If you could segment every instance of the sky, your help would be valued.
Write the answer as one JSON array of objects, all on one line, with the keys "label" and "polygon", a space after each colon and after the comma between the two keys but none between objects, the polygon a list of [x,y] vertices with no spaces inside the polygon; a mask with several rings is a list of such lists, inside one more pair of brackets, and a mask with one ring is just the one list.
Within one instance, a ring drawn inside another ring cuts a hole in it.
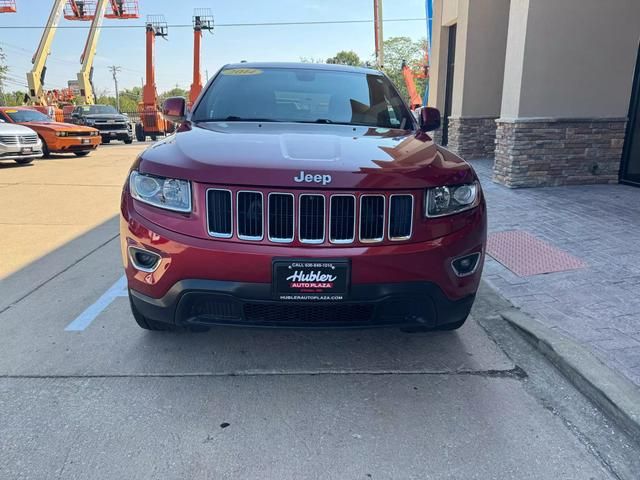
[{"label": "sky", "polygon": [[[194,8],[210,8],[217,26],[212,34],[204,34],[202,52],[202,76],[205,81],[206,71],[211,76],[224,64],[241,61],[299,61],[301,57],[326,59],[341,50],[353,50],[364,59],[370,59],[374,50],[373,23],[351,24],[272,26],[224,26],[224,24],[245,23],[350,20],[372,20],[374,0],[194,0],[139,0],[141,18],[134,20],[105,20],[104,26],[140,26],[140,28],[106,28],[102,30],[94,66],[94,86],[98,92],[114,94],[114,84],[107,66],[116,64],[122,68],[119,77],[120,89],[141,85],[145,67],[145,43],[144,20],[148,14],[163,14],[170,27],[167,39],[156,41],[156,84],[160,92],[177,86],[188,89],[192,79],[193,45],[193,31],[191,27],[171,27],[171,25],[190,25]],[[52,4],[52,0],[16,0],[19,12],[12,14],[0,14],[0,45],[7,57],[10,77],[7,90],[26,89],[26,73],[31,67],[31,58],[38,45],[43,30],[5,27],[45,26]],[[60,28],[57,32],[47,64],[46,85],[48,89],[65,87],[68,80],[75,79],[88,29]],[[425,0],[383,0],[384,19],[414,18],[425,18]],[[407,36],[417,39],[426,37],[426,22],[416,20],[403,22],[384,22],[384,37]],[[88,22],[74,22],[63,19],[59,25],[88,27]]]}]

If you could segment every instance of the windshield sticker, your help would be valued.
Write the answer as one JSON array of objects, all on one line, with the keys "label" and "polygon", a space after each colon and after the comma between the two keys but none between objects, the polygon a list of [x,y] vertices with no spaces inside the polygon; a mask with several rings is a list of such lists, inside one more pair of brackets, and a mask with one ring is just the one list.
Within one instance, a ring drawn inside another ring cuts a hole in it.
[{"label": "windshield sticker", "polygon": [[236,69],[227,69],[220,72],[224,75],[237,75],[241,76],[252,75],[259,75],[263,73],[263,71],[259,69],[247,68],[240,68]]},{"label": "windshield sticker", "polygon": [[5,110],[5,113],[16,113],[19,111],[15,109],[11,109],[9,110]]}]

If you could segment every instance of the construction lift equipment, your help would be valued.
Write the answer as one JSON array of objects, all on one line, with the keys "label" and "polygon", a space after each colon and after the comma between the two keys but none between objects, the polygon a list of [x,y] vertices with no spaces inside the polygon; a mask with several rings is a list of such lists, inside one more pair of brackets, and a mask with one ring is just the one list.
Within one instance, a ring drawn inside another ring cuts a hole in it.
[{"label": "construction lift equipment", "polygon": [[201,55],[201,46],[202,32],[206,30],[210,32],[214,29],[214,21],[211,9],[207,8],[194,9],[193,23],[194,33],[194,51],[193,74],[193,81],[191,85],[189,97],[190,104],[193,106],[203,87],[201,77],[201,69],[200,65]]},{"label": "construction lift equipment", "polygon": [[[113,0],[94,0],[91,1],[85,0],[82,5],[83,9],[84,18],[75,18],[79,20],[87,20],[91,19],[92,22],[83,52],[80,59],[81,65],[81,69],[77,76],[81,99],[83,104],[91,105],[95,103],[95,97],[93,85],[93,66],[102,23],[104,18],[119,19],[130,19],[139,17],[137,1]],[[80,0],[69,0],[68,6],[74,11],[79,13],[79,6]],[[107,6],[110,6],[110,11],[107,13]]]},{"label": "construction lift equipment", "polygon": [[[81,63],[81,69],[77,76],[80,92],[81,103],[90,105],[95,103],[94,90],[92,82],[93,72],[93,62],[95,57],[97,44],[108,1],[109,0],[98,0],[94,10],[90,28],[83,52],[80,59]],[[78,4],[78,0],[69,0],[70,3]]]},{"label": "construction lift equipment", "polygon": [[15,0],[0,0],[0,13],[16,13],[17,10]]},{"label": "construction lift equipment", "polygon": [[139,18],[139,11],[138,0],[110,0],[110,10],[105,14],[105,18],[112,19],[135,19]]},{"label": "construction lift equipment", "polygon": [[65,19],[75,21],[90,21],[94,19],[96,12],[96,0],[68,0],[64,8],[64,15]]},{"label": "construction lift equipment", "polygon": [[426,79],[428,85],[429,73],[428,67],[429,63],[429,59],[428,48],[425,52],[425,61],[423,65],[421,65],[421,71],[416,73],[403,59],[402,66],[402,72],[405,83],[410,99],[410,106],[412,110],[416,109],[423,106],[423,99],[418,92],[415,83],[415,78]]},{"label": "construction lift equipment", "polygon": [[418,92],[415,83],[414,78],[414,74],[410,67],[407,65],[406,61],[402,61],[402,72],[407,89],[410,99],[410,106],[412,110],[422,106],[422,98]]},{"label": "construction lift equipment", "polygon": [[163,15],[148,15],[146,25],[146,76],[145,83],[143,87],[143,99],[138,105],[138,109],[140,116],[140,122],[136,124],[135,131],[137,141],[145,141],[148,135],[154,142],[158,135],[163,135],[167,129],[167,123],[161,115],[158,103],[158,98],[155,80],[155,47],[156,37],[166,38],[168,35],[168,25]]},{"label": "construction lift equipment", "polygon": [[37,50],[32,59],[33,68],[27,74],[27,80],[31,102],[40,106],[47,106],[48,104],[46,93],[43,88],[46,72],[46,61],[51,49],[51,45],[55,35],[63,10],[66,0],[54,0],[51,11]]}]

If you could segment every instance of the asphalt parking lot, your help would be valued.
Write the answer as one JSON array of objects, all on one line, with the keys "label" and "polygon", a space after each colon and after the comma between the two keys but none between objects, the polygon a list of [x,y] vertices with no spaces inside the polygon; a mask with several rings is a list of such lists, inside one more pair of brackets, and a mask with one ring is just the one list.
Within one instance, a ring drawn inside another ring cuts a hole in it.
[{"label": "asphalt parking lot", "polygon": [[117,230],[118,197],[129,166],[142,146],[108,145],[86,158],[57,157],[25,167],[0,164],[0,234],[2,238],[0,263],[0,478],[67,479],[107,478],[166,479],[276,478],[387,479],[461,478],[574,479],[635,478],[640,466],[638,447],[559,375],[552,367],[496,317],[505,302],[484,285],[470,321],[460,331],[409,335],[393,330],[353,331],[299,331],[216,328],[206,333],[147,332],[138,328],[131,316],[123,285]]}]

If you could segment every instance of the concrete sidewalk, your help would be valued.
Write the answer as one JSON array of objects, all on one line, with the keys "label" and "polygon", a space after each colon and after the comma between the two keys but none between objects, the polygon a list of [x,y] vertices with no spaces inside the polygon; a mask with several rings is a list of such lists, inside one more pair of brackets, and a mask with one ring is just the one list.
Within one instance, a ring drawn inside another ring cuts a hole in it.
[{"label": "concrete sidewalk", "polygon": [[520,278],[488,255],[483,278],[515,305],[550,327],[570,336],[589,349],[609,366],[619,371],[640,386],[640,189],[621,185],[583,186],[525,189],[510,189],[491,182],[492,160],[477,160],[471,162],[479,175],[487,198],[490,234],[503,231],[522,230],[584,261],[588,267],[575,270],[524,277]]}]

